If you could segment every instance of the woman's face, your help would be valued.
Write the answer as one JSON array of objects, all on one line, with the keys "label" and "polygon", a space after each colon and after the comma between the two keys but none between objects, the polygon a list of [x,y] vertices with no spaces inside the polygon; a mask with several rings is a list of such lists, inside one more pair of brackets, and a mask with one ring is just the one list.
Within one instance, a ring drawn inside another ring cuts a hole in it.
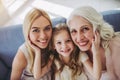
[{"label": "woman's face", "polygon": [[87,51],[91,49],[92,41],[92,40],[94,37],[93,32],[93,28],[91,24],[89,23],[91,22],[87,22],[89,21],[84,18],[79,16],[74,16],[69,22],[69,26],[71,34],[71,36],[74,42],[79,48],[81,51]]},{"label": "woman's face", "polygon": [[35,20],[31,26],[29,37],[32,43],[38,47],[43,49],[47,47],[49,42],[51,38],[52,32],[52,27],[50,23],[45,17],[41,16],[39,17]]},{"label": "woman's face", "polygon": [[74,48],[74,45],[69,34],[66,30],[61,30],[59,33],[54,36],[54,47],[59,54],[63,56],[63,58],[67,58],[65,59],[69,58],[69,57],[72,52]]}]

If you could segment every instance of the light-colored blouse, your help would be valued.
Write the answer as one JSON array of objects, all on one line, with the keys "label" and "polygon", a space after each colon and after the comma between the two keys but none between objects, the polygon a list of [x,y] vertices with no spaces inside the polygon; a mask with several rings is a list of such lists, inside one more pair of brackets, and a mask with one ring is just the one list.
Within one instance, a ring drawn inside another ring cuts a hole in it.
[{"label": "light-colored blouse", "polygon": [[[55,73],[55,80],[88,80],[87,77],[82,70],[81,74],[76,74],[74,77],[74,78],[72,77],[72,70],[66,64],[63,69],[62,72],[57,72],[57,73]],[[55,64],[56,64],[58,70],[60,68],[60,65],[59,62],[57,60],[55,60]],[[80,63],[82,63],[80,62]],[[80,61],[80,60],[79,60]]]},{"label": "light-colored blouse", "polygon": [[[27,61],[27,65],[23,72],[21,79],[22,80],[35,80],[32,73],[31,74],[30,67],[30,56],[27,49],[25,45],[25,43],[21,45],[20,48],[20,49],[24,54]],[[52,73],[51,68],[46,74],[39,79],[37,80],[52,80],[51,77],[51,71]]]}]

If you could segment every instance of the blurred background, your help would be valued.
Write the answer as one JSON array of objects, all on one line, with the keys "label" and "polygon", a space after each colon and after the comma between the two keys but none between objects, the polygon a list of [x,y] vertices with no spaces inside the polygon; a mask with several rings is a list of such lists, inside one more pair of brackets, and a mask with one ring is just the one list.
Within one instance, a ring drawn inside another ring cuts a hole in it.
[{"label": "blurred background", "polygon": [[88,5],[94,7],[97,11],[101,12],[103,11],[116,9],[120,9],[120,0],[0,0],[0,27],[19,24],[22,24],[25,16],[29,10],[35,7],[39,9],[40,8],[45,10],[46,11],[47,11],[51,18],[52,19],[57,17],[60,16],[67,18],[72,10],[75,8],[79,7],[80,6]]}]

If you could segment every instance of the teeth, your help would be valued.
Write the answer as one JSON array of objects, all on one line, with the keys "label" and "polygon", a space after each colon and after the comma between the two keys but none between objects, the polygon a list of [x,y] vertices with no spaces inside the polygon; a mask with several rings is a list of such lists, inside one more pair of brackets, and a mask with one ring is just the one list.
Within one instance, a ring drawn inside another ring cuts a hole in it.
[{"label": "teeth", "polygon": [[86,45],[86,42],[81,42],[83,43],[79,43],[80,46]]},{"label": "teeth", "polygon": [[42,42],[47,42],[47,40],[43,40],[45,41],[39,41]]},{"label": "teeth", "polygon": [[68,52],[69,50],[70,49],[64,51],[63,49],[62,52]]}]

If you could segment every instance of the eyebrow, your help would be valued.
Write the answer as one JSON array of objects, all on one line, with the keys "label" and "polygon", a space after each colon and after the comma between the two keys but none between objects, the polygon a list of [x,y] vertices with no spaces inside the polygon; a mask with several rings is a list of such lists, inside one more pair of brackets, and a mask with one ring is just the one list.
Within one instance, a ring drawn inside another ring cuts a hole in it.
[{"label": "eyebrow", "polygon": [[[30,29],[35,29],[33,28],[37,29],[35,28],[39,29],[39,27],[33,27]],[[45,28],[50,26],[52,25],[46,25]]]},{"label": "eyebrow", "polygon": [[88,28],[88,25],[82,25],[81,28],[83,28],[87,26]]},{"label": "eyebrow", "polygon": [[50,25],[46,25],[48,26],[44,26],[47,27],[52,26]]},{"label": "eyebrow", "polygon": [[32,29],[37,28],[39,27],[32,27]]}]

